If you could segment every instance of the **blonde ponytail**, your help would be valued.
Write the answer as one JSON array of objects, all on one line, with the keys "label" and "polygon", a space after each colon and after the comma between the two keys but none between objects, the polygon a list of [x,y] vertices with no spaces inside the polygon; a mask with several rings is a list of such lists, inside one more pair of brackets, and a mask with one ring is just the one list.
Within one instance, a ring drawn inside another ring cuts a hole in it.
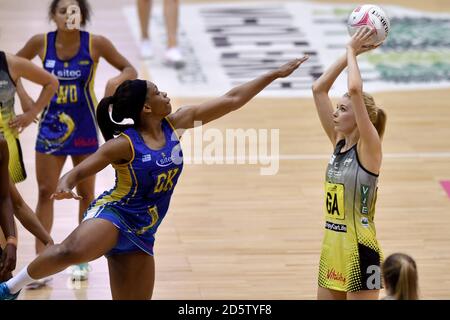
[{"label": "blonde ponytail", "polygon": [[363,96],[365,105],[370,119],[372,123],[376,129],[380,138],[382,138],[384,134],[387,118],[387,116],[384,110],[376,106],[374,99],[371,95],[365,92],[363,92]]},{"label": "blonde ponytail", "polygon": [[382,265],[383,276],[388,293],[396,300],[418,300],[418,280],[417,267],[415,261],[408,255],[400,253],[396,253],[389,256]]}]

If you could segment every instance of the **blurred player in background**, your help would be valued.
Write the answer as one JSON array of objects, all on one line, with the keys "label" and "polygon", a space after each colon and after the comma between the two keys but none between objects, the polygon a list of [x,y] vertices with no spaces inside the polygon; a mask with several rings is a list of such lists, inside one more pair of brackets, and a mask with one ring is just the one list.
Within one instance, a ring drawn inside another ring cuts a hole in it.
[{"label": "blurred player in background", "polygon": [[[172,66],[176,68],[181,68],[186,64],[178,45],[177,35],[178,29],[179,0],[163,0],[164,4],[164,14],[167,38],[167,47],[164,58],[164,62],[169,66]],[[151,18],[151,12],[153,0],[137,0],[137,7],[140,25],[141,37],[140,52],[143,59],[152,58],[154,54],[151,40],[149,34],[149,29]]]},{"label": "blurred player in background", "polygon": [[[105,92],[106,97],[112,95],[119,84],[128,79],[136,78],[137,72],[125,57],[123,57],[106,37],[79,30],[90,20],[91,12],[87,0],[53,0],[49,7],[49,17],[56,25],[56,31],[33,36],[17,54],[31,60],[37,55],[41,58],[44,68],[49,72],[56,75],[60,84],[57,92],[41,116],[36,144],[36,173],[39,190],[39,195],[36,213],[46,230],[50,232],[53,221],[53,200],[49,198],[55,189],[67,156],[71,156],[74,167],[98,149],[98,140],[95,113],[97,102],[94,91],[95,71],[100,58],[103,58],[121,73],[107,82]],[[79,206],[79,222],[84,212],[94,198],[95,176],[90,176],[77,186],[77,192],[84,197]],[[84,280],[88,278],[89,266],[85,263],[72,268],[72,279]],[[44,244],[36,239],[36,252],[40,253],[44,248]],[[35,285],[45,285],[44,281]]]}]

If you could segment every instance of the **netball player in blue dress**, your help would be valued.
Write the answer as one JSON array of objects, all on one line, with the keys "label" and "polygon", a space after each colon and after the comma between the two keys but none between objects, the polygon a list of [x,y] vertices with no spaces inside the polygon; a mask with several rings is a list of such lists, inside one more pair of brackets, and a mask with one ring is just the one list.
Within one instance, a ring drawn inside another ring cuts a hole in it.
[{"label": "netball player in blue dress", "polygon": [[[38,203],[36,209],[36,213],[45,228],[50,232],[53,221],[53,200],[49,198],[55,189],[67,156],[71,156],[74,167],[98,149],[98,141],[95,114],[95,110],[97,103],[93,89],[96,69],[99,59],[103,58],[121,72],[119,75],[109,80],[106,89],[105,96],[111,96],[119,84],[125,80],[136,78],[137,72],[126,59],[121,55],[107,38],[76,29],[68,28],[68,6],[78,6],[81,16],[81,26],[85,25],[90,16],[90,10],[86,0],[52,0],[49,9],[49,16],[56,24],[58,30],[44,34],[34,35],[16,55],[32,60],[37,55],[41,58],[44,68],[58,78],[60,84],[57,93],[43,112],[40,121],[38,135],[36,143],[36,173],[39,190]],[[95,176],[93,175],[77,185],[77,192],[84,197],[80,202],[79,211],[79,222],[94,197]],[[73,268],[73,276],[82,280],[87,278],[88,266],[84,264]],[[44,244],[36,239],[36,248],[37,254],[43,250]]]},{"label": "netball player in blue dress", "polygon": [[[14,299],[23,286],[37,279],[49,276],[65,269],[69,265],[93,260],[106,254],[109,268],[111,289],[113,299],[151,299],[154,283],[154,265],[153,253],[154,237],[158,227],[167,213],[172,194],[182,171],[183,156],[175,130],[192,128],[197,120],[205,124],[240,108],[261,91],[275,79],[288,76],[308,58],[300,59],[296,59],[266,74],[233,89],[221,97],[201,104],[184,107],[172,114],[170,100],[164,92],[160,92],[155,84],[142,80],[126,81],[120,85],[113,96],[105,98],[101,101],[97,110],[97,119],[101,130],[107,142],[96,152],[61,178],[52,197],[56,199],[82,198],[71,190],[82,180],[98,172],[110,164],[116,169],[116,182],[114,187],[97,198],[88,209],[82,223],[60,244],[46,248],[35,260],[9,281],[0,284],[0,299]],[[116,124],[127,118],[131,118],[134,124],[126,126]],[[111,117],[108,110],[112,110]],[[119,135],[113,138],[114,133]]]}]

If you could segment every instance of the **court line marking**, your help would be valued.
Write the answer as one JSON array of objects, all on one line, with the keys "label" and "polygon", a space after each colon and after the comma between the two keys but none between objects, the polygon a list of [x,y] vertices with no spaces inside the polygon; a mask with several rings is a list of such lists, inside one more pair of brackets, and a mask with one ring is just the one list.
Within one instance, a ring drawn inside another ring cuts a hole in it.
[{"label": "court line marking", "polygon": [[[214,162],[221,158],[224,162],[239,161],[251,161],[258,162],[259,159],[264,161],[271,160],[314,160],[318,160],[329,159],[331,156],[331,154],[280,154],[282,155],[258,156],[236,156],[214,157],[195,157],[184,156],[184,161],[194,161],[194,163],[198,161],[205,161]],[[445,159],[450,158],[450,152],[413,152],[409,153],[387,153],[383,155],[383,158],[388,159]]]}]

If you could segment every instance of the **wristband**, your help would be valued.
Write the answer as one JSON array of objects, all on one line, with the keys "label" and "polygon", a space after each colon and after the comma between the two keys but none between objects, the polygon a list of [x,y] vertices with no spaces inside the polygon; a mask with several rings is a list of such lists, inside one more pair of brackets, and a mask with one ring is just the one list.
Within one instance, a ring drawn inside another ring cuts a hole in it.
[{"label": "wristband", "polygon": [[8,236],[7,238],[7,242],[5,243],[10,244],[11,244],[15,246],[17,249],[17,242],[18,242],[16,237],[14,236]]}]

